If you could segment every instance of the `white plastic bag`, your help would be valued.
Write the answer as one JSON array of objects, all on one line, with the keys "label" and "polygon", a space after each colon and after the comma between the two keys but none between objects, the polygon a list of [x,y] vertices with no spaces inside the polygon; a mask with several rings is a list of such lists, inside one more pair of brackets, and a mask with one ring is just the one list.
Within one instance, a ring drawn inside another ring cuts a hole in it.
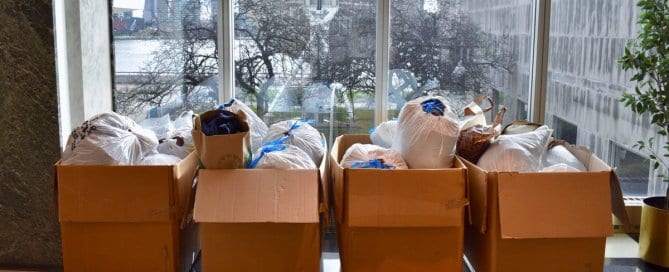
[{"label": "white plastic bag", "polygon": [[302,121],[286,120],[271,125],[267,134],[263,141],[263,145],[271,142],[276,143],[283,143],[296,146],[309,155],[315,164],[320,164],[320,163],[325,151],[323,140],[320,133],[308,123]]},{"label": "white plastic bag", "polygon": [[317,167],[309,156],[299,148],[295,146],[287,144],[271,144],[262,146],[254,155],[254,160],[250,163],[248,168],[269,169],[316,169]]},{"label": "white plastic bag", "polygon": [[183,159],[178,157],[166,154],[156,153],[158,154],[153,154],[145,157],[139,162],[136,164],[141,165],[176,165]]},{"label": "white plastic bag", "polygon": [[415,169],[425,169],[448,168],[452,167],[455,153],[455,149],[460,130],[458,117],[449,103],[441,97],[422,97],[406,103],[400,112],[396,137],[395,137],[392,148],[400,153],[410,168]]},{"label": "white plastic bag", "polygon": [[382,123],[373,130],[370,134],[370,137],[372,144],[387,148],[391,148],[393,143],[394,138],[397,133],[398,124],[398,120],[387,121]]},{"label": "white plastic bag", "polygon": [[362,144],[356,143],[349,147],[345,153],[341,161],[342,168],[367,168],[390,169],[409,169],[401,155],[397,152],[391,149],[369,144]]},{"label": "white plastic bag", "polygon": [[268,127],[260,117],[250,108],[239,100],[233,99],[226,104],[220,105],[218,109],[231,111],[233,112],[242,111],[246,114],[250,129],[251,139],[251,147],[254,152],[263,145],[263,140],[266,136],[268,132]]},{"label": "white plastic bag", "polygon": [[538,172],[582,172],[582,171],[566,164],[562,163],[558,164],[557,164],[545,167],[541,170]]},{"label": "white plastic bag", "polygon": [[579,161],[577,157],[572,154],[568,149],[561,145],[557,145],[547,150],[546,154],[542,163],[542,166],[545,168],[551,166],[560,164],[564,164],[575,170],[578,172],[583,172],[588,171],[584,164]]},{"label": "white plastic bag", "polygon": [[166,134],[166,138],[161,138],[159,141],[158,152],[164,154],[172,155],[183,159],[191,152],[193,145],[193,140],[191,131],[193,130],[193,111],[188,111],[181,114],[172,122],[174,128]]},{"label": "white plastic bag", "polygon": [[140,124],[141,128],[147,129],[153,131],[158,139],[163,139],[167,138],[169,132],[174,130],[173,124],[168,113],[163,116],[158,118],[148,118],[143,120]]},{"label": "white plastic bag", "polygon": [[502,135],[497,138],[480,158],[477,165],[486,171],[507,172],[517,171],[520,172],[535,172],[540,170],[542,159],[553,130],[543,126],[534,131],[520,134],[510,135]]},{"label": "white plastic bag", "polygon": [[146,156],[157,152],[158,139],[152,131],[144,129],[138,125],[130,118],[112,112],[99,114],[86,121],[72,132],[68,140],[61,162],[63,164],[96,165],[132,165],[138,163]]}]

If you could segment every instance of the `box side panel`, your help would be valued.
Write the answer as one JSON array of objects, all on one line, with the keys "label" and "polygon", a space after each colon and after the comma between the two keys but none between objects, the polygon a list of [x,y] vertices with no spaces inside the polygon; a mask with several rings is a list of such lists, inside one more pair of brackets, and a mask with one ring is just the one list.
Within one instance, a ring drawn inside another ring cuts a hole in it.
[{"label": "box side panel", "polygon": [[217,223],[262,223],[266,222],[285,223],[319,223],[318,176],[315,170],[293,170],[261,169],[211,170],[206,169],[199,172],[199,180],[194,215],[196,222]]},{"label": "box side panel", "polygon": [[202,223],[200,227],[200,237],[202,252],[202,271],[253,271],[264,272],[268,271],[287,272],[310,272],[319,271],[320,265],[320,237],[318,224],[218,224]]},{"label": "box side panel", "polygon": [[605,238],[550,238],[548,239],[504,239],[500,241],[498,254],[497,258],[496,269],[490,271],[505,272],[533,272],[537,271],[548,272],[561,272],[570,271],[579,272],[604,271],[604,266]]},{"label": "box side panel", "polygon": [[57,166],[59,213],[60,222],[167,222],[176,215],[173,193],[173,168],[156,166],[152,167],[146,166],[71,166]]},{"label": "box side panel", "polygon": [[377,271],[381,272],[394,271],[462,271],[462,261],[463,231],[462,227],[432,228],[354,228],[342,227],[343,234],[340,252],[342,259],[342,271],[350,272],[361,271]]},{"label": "box side panel", "polygon": [[178,271],[179,263],[179,232],[177,224],[161,223],[62,223],[61,228],[64,269],[67,272],[75,272],[89,271],[93,272],[142,271]]},{"label": "box side panel", "polygon": [[498,195],[501,231],[502,238],[566,238],[589,237],[602,237],[612,234],[610,188],[610,172],[590,172],[586,173],[498,173],[498,180]]},{"label": "box side panel", "polygon": [[348,170],[344,184],[345,188],[345,215],[344,219],[349,226],[372,227],[420,227],[463,226],[463,213],[467,200],[465,193],[465,169],[455,169],[431,170],[390,170],[386,171],[359,169]]}]

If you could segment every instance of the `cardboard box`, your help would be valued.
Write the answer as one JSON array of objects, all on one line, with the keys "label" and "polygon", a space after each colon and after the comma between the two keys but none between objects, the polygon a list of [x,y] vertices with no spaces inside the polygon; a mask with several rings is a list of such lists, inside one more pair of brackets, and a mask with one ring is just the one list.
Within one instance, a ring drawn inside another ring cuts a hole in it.
[{"label": "cardboard box", "polygon": [[119,166],[65,165],[56,164],[56,173],[59,219],[61,226],[61,232],[64,267],[65,271],[181,271],[189,264],[180,264],[180,236],[182,220],[188,212],[188,205],[197,168],[197,157],[193,152],[176,166]]},{"label": "cardboard box", "polygon": [[250,132],[246,116],[242,110],[236,113],[242,122],[244,132],[234,134],[206,136],[201,129],[201,119],[205,119],[218,114],[218,110],[205,112],[201,115],[193,115],[194,128],[192,132],[193,141],[201,162],[204,168],[213,169],[230,169],[245,168],[252,156]]},{"label": "cardboard box", "polygon": [[[475,270],[480,272],[565,271],[603,271],[606,236],[612,235],[612,198],[618,207],[622,201],[619,194],[619,186],[612,182],[613,173],[611,168],[593,154],[569,148],[587,168],[589,172],[571,173],[542,173],[488,172],[466,161],[470,193],[471,225],[467,227],[465,235],[465,253]],[[612,192],[616,193],[614,198],[610,197]]]},{"label": "cardboard box", "polygon": [[404,170],[344,169],[338,164],[346,150],[354,143],[370,143],[369,135],[345,135],[337,138],[330,154],[331,168],[334,184],[334,197],[335,217],[338,228],[340,253],[343,271],[462,271],[464,218],[464,208],[467,204],[465,185],[466,169],[460,160],[455,160],[456,168],[448,169],[421,170],[417,169]]},{"label": "cardboard box", "polygon": [[283,169],[225,169],[216,170],[206,169],[200,170],[194,213],[194,220],[199,223],[200,244],[202,251],[202,271],[284,271],[288,272],[303,271],[315,272],[320,270],[320,263],[323,221],[327,218],[327,181],[324,175],[326,167],[325,158],[318,169],[287,170]]}]

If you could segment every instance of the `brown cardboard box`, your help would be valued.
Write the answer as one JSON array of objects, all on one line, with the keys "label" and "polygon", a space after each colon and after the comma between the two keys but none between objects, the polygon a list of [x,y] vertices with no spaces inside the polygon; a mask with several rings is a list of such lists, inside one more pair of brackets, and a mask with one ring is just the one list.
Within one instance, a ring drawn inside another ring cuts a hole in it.
[{"label": "brown cardboard box", "polygon": [[327,181],[324,175],[327,166],[324,158],[318,170],[252,169],[238,169],[200,170],[194,213],[194,218],[200,227],[200,243],[202,251],[202,271],[284,271],[289,272],[302,271],[317,272],[320,268],[322,229],[325,224],[320,224],[327,216],[327,186]]},{"label": "brown cardboard box", "polygon": [[227,135],[221,135],[205,136],[201,129],[201,120],[217,114],[218,110],[205,112],[201,115],[193,115],[194,128],[192,132],[193,140],[201,162],[204,168],[213,169],[230,169],[245,168],[249,161],[252,155],[251,146],[251,139],[246,116],[241,110],[236,113],[245,127],[245,132]]},{"label": "brown cardboard box", "polygon": [[456,160],[456,168],[427,170],[385,170],[363,169],[344,169],[338,164],[348,147],[355,143],[370,143],[369,135],[346,135],[336,138],[330,157],[331,170],[334,182],[334,199],[336,220],[338,226],[340,254],[342,261],[342,271],[462,271],[464,212],[464,207],[467,203],[465,188],[466,169],[460,160]]},{"label": "brown cardboard box", "polygon": [[187,264],[179,264],[180,226],[184,217],[188,212],[188,205],[197,168],[197,156],[193,153],[176,166],[104,166],[56,165],[59,220],[61,224],[63,258],[65,271],[182,271]]},{"label": "brown cardboard box", "polygon": [[465,254],[477,272],[492,272],[553,271],[557,272],[574,271],[603,271],[606,236],[612,235],[612,205],[611,188],[617,188],[617,184],[612,184],[612,169],[593,154],[571,150],[587,168],[589,172],[573,173],[543,173],[487,172],[465,160],[469,177],[471,219],[472,225],[467,227],[465,235]]}]

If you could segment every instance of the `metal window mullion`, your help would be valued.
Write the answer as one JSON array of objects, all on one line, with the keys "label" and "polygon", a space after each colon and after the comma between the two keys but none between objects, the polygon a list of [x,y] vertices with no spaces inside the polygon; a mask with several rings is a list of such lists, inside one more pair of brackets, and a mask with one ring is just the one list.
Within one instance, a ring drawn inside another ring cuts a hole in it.
[{"label": "metal window mullion", "polygon": [[388,86],[389,64],[390,32],[390,0],[377,0],[376,33],[376,64],[375,72],[376,76],[375,97],[376,104],[375,111],[375,124],[377,125],[387,120],[388,118],[388,111],[387,107],[388,101]]},{"label": "metal window mullion", "polygon": [[550,13],[551,0],[536,0],[534,12],[535,20],[533,31],[532,66],[530,77],[530,98],[528,102],[530,105],[529,118],[532,122],[544,124],[545,120],[546,98],[547,94],[548,68],[549,51],[550,21],[551,11]]},{"label": "metal window mullion", "polygon": [[234,25],[233,0],[224,0],[222,1],[218,1],[217,9],[219,14],[217,24],[217,43],[219,55],[218,57],[219,73],[219,86],[218,91],[220,103],[228,101],[234,97],[234,58],[233,54],[234,42]]}]

